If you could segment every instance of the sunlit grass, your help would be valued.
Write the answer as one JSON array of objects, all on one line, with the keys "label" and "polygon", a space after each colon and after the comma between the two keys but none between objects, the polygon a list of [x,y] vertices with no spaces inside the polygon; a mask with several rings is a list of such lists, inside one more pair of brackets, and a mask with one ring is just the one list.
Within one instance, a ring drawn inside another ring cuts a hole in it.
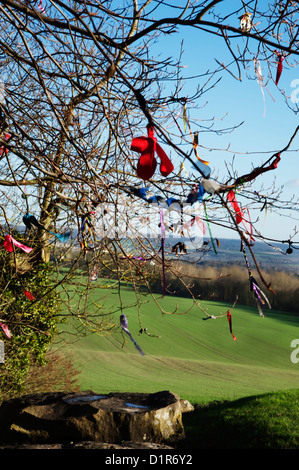
[{"label": "sunlit grass", "polygon": [[[170,390],[195,403],[205,403],[213,400],[234,399],[269,392],[297,388],[299,383],[299,365],[291,362],[291,341],[298,336],[299,317],[270,310],[264,318],[260,318],[255,308],[237,306],[231,310],[233,322],[233,332],[238,340],[234,341],[230,333],[226,313],[230,306],[223,303],[211,302],[200,302],[201,306],[210,314],[216,315],[216,319],[202,320],[207,317],[202,310],[193,305],[190,299],[168,296],[159,299],[160,306],[169,312],[176,312],[176,314],[163,314],[151,297],[143,297],[139,317],[134,292],[123,287],[121,294],[124,310],[129,322],[129,330],[146,355],[141,357],[129,338],[123,335],[119,326],[118,297],[113,289],[106,298],[107,289],[101,289],[93,294],[93,299],[87,306],[87,316],[82,315],[80,322],[68,322],[64,327],[64,334],[58,338],[63,340],[64,350],[73,357],[75,367],[80,370],[79,380],[81,389],[91,389],[97,392],[124,391],[153,392],[161,390]],[[96,329],[86,320],[103,301],[103,307],[98,311],[102,314],[103,328]],[[149,334],[139,334],[141,327]],[[110,327],[105,334],[105,325]]]}]

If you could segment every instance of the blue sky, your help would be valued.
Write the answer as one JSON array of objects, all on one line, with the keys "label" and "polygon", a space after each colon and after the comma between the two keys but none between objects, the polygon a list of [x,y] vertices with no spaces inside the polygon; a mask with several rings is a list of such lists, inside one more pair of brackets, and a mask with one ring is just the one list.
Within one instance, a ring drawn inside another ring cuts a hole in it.
[{"label": "blue sky", "polygon": [[[254,167],[260,166],[274,153],[286,146],[298,125],[298,115],[288,108],[284,98],[272,80],[266,85],[274,99],[274,101],[264,87],[265,102],[259,85],[255,77],[253,61],[248,72],[250,79],[246,75],[246,71],[242,70],[242,81],[235,80],[227,71],[222,71],[214,77],[221,78],[220,83],[206,94],[196,104],[205,105],[200,111],[188,106],[189,117],[198,119],[225,118],[217,123],[219,128],[237,125],[244,121],[243,125],[227,135],[218,136],[214,133],[200,133],[199,143],[203,146],[199,151],[199,155],[204,159],[209,161],[212,169],[211,177],[221,182],[227,179],[227,168],[234,159],[234,167],[240,175],[248,173]],[[182,62],[185,66],[185,74],[191,76],[202,74],[209,69],[214,70],[217,66],[215,58],[227,65],[231,60],[231,56],[223,40],[213,35],[204,34],[191,28],[181,29],[180,34],[161,37],[156,47],[166,56],[179,51],[181,41],[184,41],[183,46],[184,52]],[[263,184],[262,194],[267,196],[275,178],[275,187],[283,187],[283,200],[291,200],[293,194],[297,199],[299,185],[298,164],[299,132],[288,151],[283,154],[277,169],[260,176],[254,184],[254,189],[259,190]],[[257,215],[262,219],[255,225],[264,236],[280,240],[287,240],[294,232],[294,226],[299,227],[299,217],[293,214],[291,219],[288,212],[282,211],[280,217],[268,210],[266,216],[259,211],[251,216],[253,221]],[[285,62],[279,85],[289,97],[299,86],[299,69],[289,67]],[[200,78],[186,84],[184,94],[192,97],[197,84],[202,85],[206,79]],[[233,232],[214,226],[213,231],[215,236],[231,238]],[[266,81],[268,72],[266,65],[261,62],[263,76]],[[241,48],[244,38],[239,38],[231,44],[238,42]],[[275,66],[273,57],[272,72],[275,76]],[[292,240],[299,242],[299,235]],[[210,152],[209,148],[218,149]],[[229,147],[230,152],[224,151]]]}]

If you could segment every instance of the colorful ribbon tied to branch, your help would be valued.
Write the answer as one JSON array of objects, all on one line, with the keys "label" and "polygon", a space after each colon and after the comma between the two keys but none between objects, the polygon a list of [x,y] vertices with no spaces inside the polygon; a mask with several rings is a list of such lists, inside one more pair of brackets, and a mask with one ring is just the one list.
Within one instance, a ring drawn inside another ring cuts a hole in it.
[{"label": "colorful ribbon tied to branch", "polygon": [[131,145],[131,150],[135,151],[141,154],[137,166],[137,175],[144,180],[148,180],[152,177],[156,170],[157,162],[155,156],[156,152],[161,161],[160,168],[160,172],[162,176],[166,177],[174,170],[174,166],[164,151],[161,147],[157,142],[157,140],[154,136],[154,130],[153,126],[147,125],[148,133],[148,137],[143,136],[135,138],[133,138]]},{"label": "colorful ribbon tied to branch", "polygon": [[42,0],[39,0],[39,3],[38,8],[40,9],[41,13],[45,14],[43,13],[45,13],[45,9],[42,5]]},{"label": "colorful ribbon tied to branch", "polygon": [[185,202],[186,203],[190,203],[192,206],[195,202],[199,201],[202,201],[203,197],[204,193],[205,195],[205,190],[202,185],[196,184],[195,184],[192,189],[190,193],[189,193]]},{"label": "colorful ribbon tied to branch", "polygon": [[241,246],[243,253],[246,265],[248,272],[250,285],[250,289],[254,294],[259,314],[259,316],[264,316],[262,309],[263,306],[267,306],[271,310],[271,306],[269,300],[259,286],[257,282],[252,275],[249,263],[246,252],[245,246],[243,241],[241,239]]},{"label": "colorful ribbon tied to branch", "polygon": [[204,189],[204,190],[210,194],[212,194],[216,193],[224,187],[220,184],[218,182],[203,178],[201,182]]},{"label": "colorful ribbon tied to branch", "polygon": [[250,218],[249,210],[247,209],[248,216],[248,220],[246,220],[246,219],[243,212],[240,208],[236,200],[234,191],[230,190],[227,195],[227,199],[231,204],[233,207],[235,211],[236,219],[236,223],[239,224],[242,222],[247,231],[249,235],[251,240],[254,240],[252,236],[252,232],[253,232],[252,226]]},{"label": "colorful ribbon tied to branch", "polygon": [[[4,154],[4,152],[7,156],[8,152],[8,148],[3,145],[1,145],[0,148],[0,156],[1,158]],[[10,135],[12,134],[6,133],[5,132],[4,139],[7,143],[8,142],[12,136]]]},{"label": "colorful ribbon tied to branch", "polygon": [[164,213],[162,209],[160,209],[159,212],[160,217],[161,235],[161,242],[162,262],[162,267],[163,287],[163,296],[165,295],[166,289],[166,283],[165,264],[165,232],[164,217]]},{"label": "colorful ribbon tied to branch", "polygon": [[70,235],[71,235],[71,231],[66,232],[63,234],[57,234],[47,229],[37,220],[35,216],[28,213],[23,217],[23,221],[27,229],[30,230],[33,226],[37,228],[42,229],[58,238],[59,240],[63,242],[69,239]]},{"label": "colorful ribbon tied to branch", "polygon": [[30,230],[34,226],[38,228],[44,229],[43,225],[39,223],[35,216],[28,213],[23,217],[23,221],[27,229]]},{"label": "colorful ribbon tied to branch", "polygon": [[264,316],[264,314],[262,310],[262,307],[267,307],[271,310],[271,306],[269,301],[264,292],[262,291],[257,282],[251,274],[250,276],[250,290],[254,292],[254,295],[256,300],[258,312],[259,312],[259,316]]},{"label": "colorful ribbon tied to branch", "polygon": [[140,347],[134,339],[128,329],[128,322],[125,314],[121,314],[120,317],[120,324],[122,329],[129,337],[134,344],[139,353],[143,356],[145,355]]},{"label": "colorful ribbon tied to branch", "polygon": [[193,142],[193,149],[196,156],[197,160],[207,166],[209,165],[209,162],[200,158],[197,152],[197,148],[199,143],[198,140],[198,132],[192,133],[191,128],[188,121],[190,135]]},{"label": "colorful ribbon tied to branch", "polygon": [[208,179],[209,178],[211,173],[211,169],[208,165],[209,162],[203,160],[199,158],[197,152],[196,153],[197,160],[195,163],[192,159],[192,164],[194,167],[203,177]]},{"label": "colorful ribbon tied to branch", "polygon": [[87,229],[89,233],[93,234],[92,233],[93,229],[93,224],[91,216],[95,214],[95,212],[94,211],[90,211],[82,216],[81,219],[81,232],[83,232]]},{"label": "colorful ribbon tied to branch", "polygon": [[265,96],[263,88],[265,88],[275,103],[275,99],[274,98],[268,89],[264,82],[264,78],[263,78],[261,66],[259,61],[257,57],[256,56],[253,60],[254,62],[256,77],[261,89],[262,94],[264,103],[264,117],[266,113],[266,109]]},{"label": "colorful ribbon tied to branch", "polygon": [[143,200],[147,201],[147,191],[150,189],[147,187],[136,188],[132,187],[131,189],[134,195],[143,199]]},{"label": "colorful ribbon tied to branch", "polygon": [[32,301],[36,300],[36,299],[32,293],[26,290],[24,290],[24,294],[26,295],[28,299]]},{"label": "colorful ribbon tied to branch", "polygon": [[6,324],[5,324],[1,322],[0,321],[0,326],[5,334],[9,339],[11,338],[11,334],[9,329]]},{"label": "colorful ribbon tied to branch", "polygon": [[244,217],[244,215],[239,206],[236,199],[235,194],[233,190],[230,190],[227,195],[227,199],[231,204],[233,207],[235,211],[236,219],[236,223],[238,224],[242,222]]},{"label": "colorful ribbon tied to branch", "polygon": [[198,140],[198,134],[199,133],[195,132],[194,137],[192,132],[188,121],[190,135],[193,142],[193,149],[197,159],[195,163],[192,159],[192,164],[201,175],[205,178],[209,178],[211,173],[211,169],[209,166],[209,162],[206,161],[199,157],[197,152]]},{"label": "colorful ribbon tied to branch", "polygon": [[198,136],[198,132],[193,133],[188,119],[186,110],[187,98],[183,98],[184,104],[184,110],[183,117],[185,130],[186,132],[186,125],[185,123],[187,122],[189,130],[190,135],[192,140],[193,149],[195,154],[198,161],[196,163],[192,161],[193,166],[200,172],[203,177],[209,178],[211,170],[209,166],[209,162],[200,158],[197,152],[197,148],[199,143]]},{"label": "colorful ribbon tied to branch", "polygon": [[234,341],[236,341],[236,337],[234,335],[232,331],[232,320],[231,313],[228,309],[227,314],[227,318],[229,323],[230,333],[232,334]]},{"label": "colorful ribbon tied to branch", "polygon": [[253,171],[236,179],[236,180],[234,184],[236,185],[243,184],[247,182],[251,181],[256,178],[261,174],[270,170],[272,170],[276,169],[280,160],[281,160],[280,153],[278,153],[274,155],[274,159],[272,163],[269,166],[265,167],[262,166],[254,169]]},{"label": "colorful ribbon tied to branch", "polygon": [[284,58],[282,54],[281,53],[277,53],[278,62],[277,66],[276,75],[275,85],[276,84],[277,86],[280,79],[283,68],[283,62]]},{"label": "colorful ribbon tied to branch", "polygon": [[187,229],[187,230],[191,227],[196,223],[199,229],[202,234],[205,234],[205,225],[202,219],[198,216],[192,216],[190,220],[183,225],[183,229]]},{"label": "colorful ribbon tied to branch", "polygon": [[13,245],[14,245],[22,249],[24,252],[29,253],[33,250],[33,249],[24,245],[16,240],[10,235],[6,235],[4,238],[4,247],[7,252],[13,252]]}]

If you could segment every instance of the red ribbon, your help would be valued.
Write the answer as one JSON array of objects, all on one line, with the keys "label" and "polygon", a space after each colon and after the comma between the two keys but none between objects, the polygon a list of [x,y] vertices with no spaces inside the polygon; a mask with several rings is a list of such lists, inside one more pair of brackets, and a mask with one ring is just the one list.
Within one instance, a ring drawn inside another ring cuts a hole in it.
[{"label": "red ribbon", "polygon": [[29,291],[25,290],[24,293],[28,298],[30,300],[34,301],[35,299],[35,298]]},{"label": "red ribbon", "polygon": [[155,156],[155,151],[159,157],[161,161],[160,168],[160,173],[165,177],[169,175],[174,169],[174,167],[172,163],[164,151],[161,147],[157,142],[157,140],[154,136],[154,130],[153,126],[147,125],[148,133],[148,137],[141,137],[133,138],[131,145],[131,150],[141,153],[138,163],[137,168],[137,175],[141,178],[145,180],[149,180],[153,175],[156,169],[157,162]]},{"label": "red ribbon", "polygon": [[227,195],[227,199],[232,205],[236,213],[236,223],[238,224],[243,221],[244,215],[239,206],[236,200],[234,191],[232,190],[230,190]]},{"label": "red ribbon", "polygon": [[264,168],[260,167],[255,169],[250,173],[239,178],[235,181],[235,184],[240,184],[245,183],[254,179],[260,175],[261,174],[270,170],[272,170],[276,169],[280,160],[281,160],[280,153],[278,153],[276,157],[273,161],[269,166]]},{"label": "red ribbon", "polygon": [[247,208],[248,216],[248,221],[246,221],[243,211],[240,208],[236,200],[234,191],[230,190],[227,196],[228,201],[231,203],[236,213],[236,223],[238,224],[242,222],[245,228],[249,235],[251,240],[255,240],[252,236],[252,224],[251,224],[249,211]]},{"label": "red ribbon", "polygon": [[227,318],[229,323],[230,333],[232,334],[234,341],[236,341],[236,337],[234,335],[232,331],[232,323],[231,314],[229,310],[227,312]]},{"label": "red ribbon", "polygon": [[[0,148],[0,156],[2,157],[5,151],[6,155],[9,153],[8,152],[8,148],[7,148],[3,145],[1,145]],[[12,136],[10,135],[12,134],[6,133],[5,132],[4,139],[5,140],[8,142]]]},{"label": "red ribbon", "polygon": [[42,5],[42,0],[40,0],[39,3],[38,8],[42,11],[40,12],[45,13],[45,10]]},{"label": "red ribbon", "polygon": [[275,83],[277,86],[282,72],[283,66],[283,62],[284,58],[282,54],[280,53],[277,54],[278,58],[278,64],[277,66],[276,77]]}]

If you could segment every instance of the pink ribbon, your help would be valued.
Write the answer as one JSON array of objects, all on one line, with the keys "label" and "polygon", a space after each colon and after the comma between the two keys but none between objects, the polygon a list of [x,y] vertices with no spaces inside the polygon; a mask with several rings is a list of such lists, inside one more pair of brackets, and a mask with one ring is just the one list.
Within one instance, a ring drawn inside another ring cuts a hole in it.
[{"label": "pink ribbon", "polygon": [[201,220],[199,216],[193,216],[190,221],[186,222],[183,226],[183,229],[188,229],[193,226],[195,222],[204,235],[205,233],[205,225],[203,221]]},{"label": "pink ribbon", "polygon": [[9,252],[13,252],[13,245],[14,245],[20,248],[27,253],[30,253],[33,249],[24,245],[16,240],[10,235],[6,235],[4,238],[4,248]]},{"label": "pink ribbon", "polygon": [[4,323],[0,323],[0,325],[3,330],[5,334],[8,338],[11,338],[11,334],[8,327]]},{"label": "pink ribbon", "polygon": [[166,290],[166,283],[165,264],[165,233],[164,216],[163,209],[160,209],[159,212],[160,216],[161,234],[161,241],[162,261],[162,266],[163,286],[163,297],[164,297]]}]

